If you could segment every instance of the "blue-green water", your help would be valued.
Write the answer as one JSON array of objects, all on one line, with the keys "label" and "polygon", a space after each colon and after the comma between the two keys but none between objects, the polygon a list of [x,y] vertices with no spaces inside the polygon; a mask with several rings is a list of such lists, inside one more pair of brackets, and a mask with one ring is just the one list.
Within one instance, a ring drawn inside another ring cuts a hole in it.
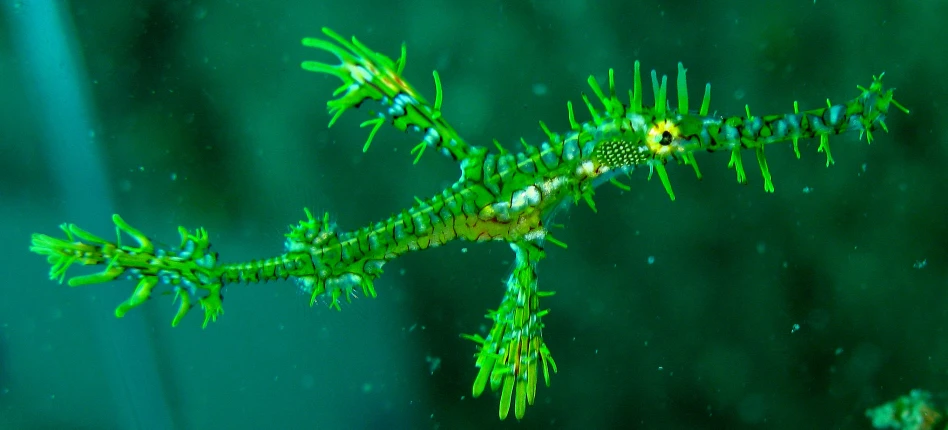
[{"label": "blue-green water", "polygon": [[[73,1],[63,7],[92,121],[87,136],[98,148],[104,185],[94,188],[79,179],[84,151],[60,160],[48,148],[61,99],[37,96],[37,62],[25,55],[20,8],[35,6],[26,0],[0,7],[0,238],[4,241],[0,295],[0,428],[128,429],[130,420],[145,428],[326,428],[745,428],[866,428],[865,410],[917,388],[946,393],[948,280],[945,164],[947,143],[939,123],[948,90],[944,2],[777,1],[669,2],[497,1],[469,2]],[[356,228],[395,212],[457,179],[457,166],[432,154],[413,167],[409,150],[421,138],[384,128],[364,155],[363,112],[349,113],[328,131],[325,105],[338,81],[299,70],[300,61],[332,58],[299,45],[301,37],[318,36],[324,25],[395,57],[403,40],[408,46],[407,79],[433,100],[432,68],[439,71],[444,89],[443,115],[472,143],[489,145],[493,138],[514,149],[520,136],[538,144],[544,137],[536,121],[567,130],[566,100],[579,101],[589,73],[603,81],[613,67],[621,92],[630,86],[633,61],[672,76],[683,61],[693,94],[712,82],[712,110],[728,114],[789,112],[795,99],[803,109],[853,97],[881,71],[912,115],[893,114],[870,147],[853,135],[831,139],[836,165],[827,169],[814,141],[802,143],[799,162],[788,144],[767,149],[777,193],[765,194],[752,154],[744,154],[750,185],[737,185],[724,153],[698,155],[704,179],[698,182],[688,165],[668,168],[678,200],[670,203],[659,182],[635,172],[630,193],[604,186],[597,192],[598,215],[579,205],[556,218],[568,228],[553,232],[569,249],[551,249],[539,270],[541,288],[558,292],[542,304],[551,309],[543,335],[560,369],[522,420],[497,421],[497,395],[471,399],[475,345],[457,335],[487,330],[486,310],[497,306],[513,255],[505,244],[456,243],[388,263],[375,300],[362,298],[338,312],[309,304],[292,283],[229,287],[223,317],[203,331],[195,314],[171,330],[171,296],[157,296],[124,320],[110,318],[114,305],[132,291],[132,281],[70,289],[47,280],[45,260],[27,251],[31,232],[56,234],[58,223],[104,216],[81,224],[107,238],[111,210],[159,241],[177,242],[177,226],[206,227],[225,262],[267,257],[281,251],[286,226],[303,217],[303,206],[330,212],[343,230]],[[115,364],[129,354],[149,363]]]}]

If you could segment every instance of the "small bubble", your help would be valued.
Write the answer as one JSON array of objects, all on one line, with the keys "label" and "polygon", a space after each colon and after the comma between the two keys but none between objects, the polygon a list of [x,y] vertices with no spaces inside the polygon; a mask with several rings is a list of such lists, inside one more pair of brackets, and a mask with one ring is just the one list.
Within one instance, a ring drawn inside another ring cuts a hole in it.
[{"label": "small bubble", "polygon": [[535,83],[532,87],[532,88],[534,95],[538,96],[542,96],[547,94],[548,90],[548,88],[545,84],[541,83]]},{"label": "small bubble", "polygon": [[311,389],[314,387],[315,383],[315,379],[313,375],[307,374],[301,378],[301,386],[305,389]]},{"label": "small bubble", "polygon": [[425,356],[425,360],[429,365],[429,374],[433,374],[440,368],[441,362],[440,357]]},{"label": "small bubble", "polygon": [[195,11],[194,12],[194,19],[197,20],[201,20],[207,17],[208,13],[207,9],[203,7],[197,7]]},{"label": "small bubble", "polygon": [[650,265],[654,264],[655,260],[655,257],[653,256],[648,256],[647,260],[647,264]]}]

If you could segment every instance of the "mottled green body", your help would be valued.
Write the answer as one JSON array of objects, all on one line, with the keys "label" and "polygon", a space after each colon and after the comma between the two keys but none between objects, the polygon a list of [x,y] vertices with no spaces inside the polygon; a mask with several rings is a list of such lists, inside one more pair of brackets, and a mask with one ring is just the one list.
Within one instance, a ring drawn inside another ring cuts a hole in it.
[{"label": "mottled green body", "polygon": [[[606,93],[592,77],[588,80],[601,109],[582,96],[592,120],[578,123],[568,103],[571,131],[558,135],[539,123],[549,139],[537,147],[523,142],[523,152],[509,153],[498,146],[498,153],[463,141],[441,114],[441,84],[435,72],[436,100],[431,105],[401,77],[406,52],[396,61],[324,29],[332,41],[305,38],[302,44],[330,52],[340,59],[340,65],[304,61],[305,70],[334,75],[344,82],[335,94],[342,96],[328,103],[333,123],[345,111],[372,100],[384,108],[361,126],[372,128],[363,150],[367,150],[378,129],[387,122],[401,130],[423,133],[423,140],[412,150],[417,161],[428,147],[459,161],[462,177],[447,189],[387,219],[351,232],[342,232],[324,216],[316,218],[306,209],[306,218],[286,234],[284,254],[267,260],[219,264],[203,228],[191,233],[180,227],[181,245],[174,249],[156,248],[148,238],[114,215],[119,238],[113,243],[65,223],[66,241],[35,233],[31,251],[48,256],[51,277],[62,281],[70,264],[107,266],[101,273],[68,279],[71,287],[126,278],[139,281],[130,298],[116,309],[117,317],[144,302],[158,285],[169,285],[181,302],[172,323],[176,325],[195,303],[205,309],[204,325],[220,316],[223,285],[295,278],[314,302],[324,296],[335,309],[358,292],[375,297],[374,280],[380,276],[385,263],[405,253],[435,247],[453,240],[509,242],[517,257],[500,306],[486,316],[494,323],[487,335],[467,335],[479,345],[473,394],[478,397],[487,386],[501,391],[500,419],[507,417],[512,406],[518,419],[534,401],[540,373],[549,385],[549,369],[557,370],[542,337],[540,298],[552,294],[538,290],[536,265],[544,256],[543,246],[547,241],[560,245],[545,228],[558,208],[582,200],[594,209],[593,188],[608,180],[621,187],[614,177],[642,165],[657,173],[671,198],[675,198],[664,166],[670,160],[689,165],[699,174],[694,154],[727,150],[740,182],[746,181],[740,151],[754,151],[765,181],[765,190],[774,191],[763,148],[769,144],[788,141],[796,146],[799,139],[818,137],[830,163],[828,136],[854,130],[868,134],[877,127],[885,128],[884,119],[891,105],[905,111],[882,86],[881,76],[850,101],[800,113],[795,103],[793,113],[760,117],[751,115],[727,117],[709,116],[710,86],[706,88],[699,110],[690,111],[684,68],[679,64],[677,106],[669,107],[666,78],[651,74],[655,106],[645,106],[638,62],[627,104],[618,99],[611,69]],[[133,238],[138,246],[122,245],[122,232]]]}]

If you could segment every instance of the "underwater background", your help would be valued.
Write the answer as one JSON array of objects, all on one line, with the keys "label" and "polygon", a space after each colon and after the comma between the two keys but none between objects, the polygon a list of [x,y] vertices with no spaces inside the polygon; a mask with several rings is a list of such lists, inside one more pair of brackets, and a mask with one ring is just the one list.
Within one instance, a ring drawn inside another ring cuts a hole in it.
[{"label": "underwater background", "polygon": [[[317,428],[321,429],[626,428],[870,428],[865,411],[916,389],[929,390],[939,402],[948,391],[948,248],[946,138],[937,118],[948,115],[948,58],[944,46],[948,3],[941,1],[470,1],[27,1],[3,0],[0,16],[0,274],[0,429]],[[444,90],[443,113],[470,143],[518,148],[519,138],[542,143],[538,119],[560,132],[569,128],[565,101],[579,102],[590,73],[603,83],[611,66],[621,92],[631,87],[633,62],[672,76],[683,61],[694,100],[712,82],[712,110],[725,114],[790,112],[796,99],[804,110],[852,98],[881,71],[911,115],[893,112],[870,146],[853,134],[830,139],[836,164],[827,169],[817,141],[801,142],[802,161],[787,143],[767,148],[777,193],[766,194],[752,154],[743,154],[750,184],[737,185],[726,154],[698,154],[703,181],[687,165],[668,168],[677,202],[643,171],[634,172],[628,193],[607,185],[597,190],[597,215],[581,204],[558,215],[556,236],[570,248],[551,247],[539,268],[540,289],[557,291],[546,300],[545,338],[559,369],[521,421],[498,421],[496,392],[472,399],[475,344],[458,336],[488,330],[487,310],[497,306],[514,257],[506,243],[456,243],[396,259],[376,283],[378,299],[361,298],[337,312],[320,303],[313,307],[292,282],[227,287],[224,316],[202,331],[199,313],[172,330],[173,296],[158,296],[119,320],[112,311],[135,287],[130,280],[70,289],[48,279],[45,259],[27,251],[32,232],[59,235],[58,224],[69,221],[109,239],[113,212],[157,241],[176,244],[178,226],[206,228],[223,262],[271,257],[281,252],[286,227],[304,217],[302,207],[329,212],[344,231],[377,221],[453,183],[459,168],[447,158],[428,154],[414,167],[409,150],[421,137],[383,128],[363,155],[365,111],[346,114],[330,130],[325,106],[339,80],[299,69],[303,60],[336,61],[327,53],[301,47],[301,37],[320,37],[323,25],[394,58],[408,45],[407,79],[433,101],[432,69],[439,70]]]}]

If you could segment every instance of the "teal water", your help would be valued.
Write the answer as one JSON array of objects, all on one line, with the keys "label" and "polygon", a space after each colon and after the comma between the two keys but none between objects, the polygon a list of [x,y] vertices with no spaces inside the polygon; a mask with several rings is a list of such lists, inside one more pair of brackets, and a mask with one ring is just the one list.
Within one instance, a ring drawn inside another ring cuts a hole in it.
[{"label": "teal water", "polygon": [[[48,148],[50,114],[42,109],[63,100],[37,100],[31,82],[39,65],[24,55],[15,22],[25,1],[0,8],[0,234],[4,241],[0,290],[0,429],[129,429],[129,405],[153,395],[139,428],[183,428],[433,428],[868,428],[864,411],[917,388],[945,394],[946,258],[946,138],[937,125],[947,93],[942,19],[948,11],[943,2],[849,1],[598,2],[569,1],[353,2],[72,1],[65,5],[91,111],[91,131],[101,153],[103,188],[74,204],[76,192],[91,192],[77,172],[90,166],[77,154],[63,167]],[[556,218],[568,228],[554,233],[569,249],[551,249],[539,270],[541,288],[558,292],[542,304],[549,309],[544,337],[560,369],[522,420],[497,421],[497,395],[471,399],[474,345],[457,335],[487,330],[486,310],[498,305],[513,255],[505,244],[457,243],[390,262],[377,284],[378,299],[359,299],[339,313],[309,302],[291,282],[228,288],[223,318],[203,331],[195,314],[173,329],[171,296],[157,296],[125,319],[111,319],[111,309],[134,288],[130,281],[70,289],[47,280],[45,260],[27,251],[31,232],[57,234],[57,224],[101,211],[104,219],[81,224],[109,239],[108,213],[113,210],[155,239],[175,244],[178,226],[205,227],[225,262],[268,257],[281,251],[286,226],[303,217],[302,207],[331,213],[342,229],[353,229],[387,216],[456,180],[457,166],[432,154],[413,167],[409,150],[420,138],[383,128],[368,153],[362,154],[364,112],[349,113],[328,131],[325,105],[338,81],[299,70],[300,61],[332,59],[298,43],[324,26],[358,38],[374,49],[395,57],[403,40],[408,46],[407,79],[433,100],[432,68],[439,71],[444,89],[444,114],[471,143],[542,141],[537,119],[557,130],[567,130],[566,100],[579,101],[590,73],[602,81],[614,67],[621,92],[630,86],[633,61],[672,76],[683,61],[693,95],[712,82],[712,109],[724,114],[789,112],[795,99],[803,109],[849,98],[881,71],[911,115],[894,114],[871,146],[850,135],[831,140],[836,165],[827,169],[814,141],[802,143],[799,162],[788,145],[767,150],[777,193],[765,194],[752,154],[744,154],[750,185],[736,185],[725,154],[698,155],[704,179],[697,181],[688,165],[668,168],[678,200],[671,203],[659,183],[636,171],[629,192],[602,186],[597,194],[598,215],[579,205]],[[119,365],[101,337],[109,332],[151,364]]]}]

